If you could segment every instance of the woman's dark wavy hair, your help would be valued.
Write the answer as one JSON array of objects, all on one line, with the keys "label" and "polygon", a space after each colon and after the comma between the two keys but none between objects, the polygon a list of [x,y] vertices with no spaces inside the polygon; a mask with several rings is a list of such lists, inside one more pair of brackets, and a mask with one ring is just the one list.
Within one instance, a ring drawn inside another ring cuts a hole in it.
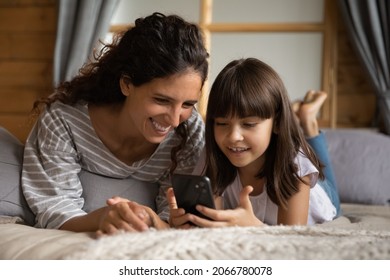
[{"label": "woman's dark wavy hair", "polygon": [[[160,13],[154,13],[148,17],[136,19],[134,26],[122,33],[118,34],[114,37],[113,43],[105,45],[99,53],[95,55],[95,61],[84,65],[80,70],[78,75],[69,81],[65,81],[58,86],[53,94],[36,102],[33,110],[39,114],[41,105],[49,106],[57,100],[67,104],[73,105],[81,101],[94,105],[121,103],[125,101],[125,96],[121,93],[120,82],[121,77],[135,86],[140,86],[157,78],[163,78],[179,73],[183,73],[189,70],[197,72],[201,77],[203,86],[208,74],[208,54],[204,44],[203,34],[198,26],[187,22],[176,14],[167,16]],[[185,121],[175,129],[182,138],[182,143],[172,150],[173,170],[176,166],[176,154],[188,139]]]},{"label": "woman's dark wavy hair", "polygon": [[237,170],[219,148],[215,140],[214,129],[214,119],[220,117],[232,117],[244,118],[250,116],[255,116],[265,119],[273,118],[276,133],[272,133],[270,144],[265,153],[265,164],[257,173],[258,178],[266,177],[267,187],[267,192],[272,201],[279,206],[286,207],[288,199],[298,191],[298,183],[303,180],[298,176],[298,166],[293,162],[300,150],[307,156],[320,172],[320,178],[323,180],[322,165],[306,141],[302,132],[294,117],[290,102],[284,85],[278,74],[269,66],[256,58],[248,58],[231,61],[218,75],[213,84],[209,95],[206,119],[206,133],[207,173],[211,178],[215,187],[215,192],[221,194],[234,180],[237,175]]}]

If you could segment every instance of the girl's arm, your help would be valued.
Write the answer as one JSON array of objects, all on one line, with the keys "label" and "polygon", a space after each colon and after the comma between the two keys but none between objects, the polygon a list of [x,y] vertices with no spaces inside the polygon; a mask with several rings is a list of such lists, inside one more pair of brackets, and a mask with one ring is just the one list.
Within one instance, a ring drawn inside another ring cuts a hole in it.
[{"label": "girl's arm", "polygon": [[302,178],[305,183],[299,182],[299,191],[291,197],[288,201],[287,208],[279,207],[278,210],[278,224],[289,225],[306,225],[308,220],[309,204],[310,188],[309,179],[309,175]]}]

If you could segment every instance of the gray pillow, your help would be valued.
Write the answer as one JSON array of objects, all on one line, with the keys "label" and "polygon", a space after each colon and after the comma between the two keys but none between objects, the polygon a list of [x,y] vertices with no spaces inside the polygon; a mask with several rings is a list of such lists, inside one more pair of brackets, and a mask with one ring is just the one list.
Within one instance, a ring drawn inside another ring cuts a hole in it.
[{"label": "gray pillow", "polygon": [[118,196],[123,197],[156,210],[155,201],[159,188],[157,184],[155,183],[144,182],[130,178],[122,179],[110,178],[95,174],[85,171],[81,171],[79,175],[80,180],[83,186],[83,196],[85,200],[83,211],[90,212],[106,205],[106,200],[114,196]]},{"label": "gray pillow", "polygon": [[0,206],[0,215],[21,217],[27,225],[34,225],[35,216],[34,215],[28,206],[22,192],[20,182],[22,162],[23,160],[23,147],[22,143],[5,129],[0,127]]},{"label": "gray pillow", "polygon": [[382,205],[390,205],[390,137],[373,131],[354,129],[336,129],[334,130],[326,130],[325,133],[328,144],[330,156],[339,190],[340,198],[341,202],[348,203],[356,203]]},{"label": "gray pillow", "polygon": [[[33,226],[35,223],[35,216],[30,209],[23,195],[20,182],[24,146],[20,141],[3,128],[0,128],[0,216],[7,216],[20,217],[27,224]],[[113,196],[120,196],[147,206],[155,210],[155,199],[158,193],[158,185],[153,183],[144,182],[129,178],[125,179],[120,179],[110,178],[87,172],[83,170],[79,175],[80,180],[83,185],[83,196],[85,200],[84,211],[89,212],[106,205],[106,200]]]}]

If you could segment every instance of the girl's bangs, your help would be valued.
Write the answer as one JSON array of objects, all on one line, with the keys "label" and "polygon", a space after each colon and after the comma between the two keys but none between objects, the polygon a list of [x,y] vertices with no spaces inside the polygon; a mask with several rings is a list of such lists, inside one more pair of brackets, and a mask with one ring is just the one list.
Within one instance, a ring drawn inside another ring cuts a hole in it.
[{"label": "girl's bangs", "polygon": [[254,116],[264,119],[270,118],[274,116],[274,104],[273,99],[270,95],[270,93],[261,86],[255,86],[256,82],[252,80],[252,81],[245,82],[245,78],[232,84],[224,84],[220,91],[219,90],[217,105],[214,109],[214,118],[219,117],[233,117],[242,118]]}]

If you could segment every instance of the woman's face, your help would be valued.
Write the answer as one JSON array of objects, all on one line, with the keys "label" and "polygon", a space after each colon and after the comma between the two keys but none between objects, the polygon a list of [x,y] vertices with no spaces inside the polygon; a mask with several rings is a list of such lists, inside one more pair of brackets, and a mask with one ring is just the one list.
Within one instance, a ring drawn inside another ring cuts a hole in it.
[{"label": "woman's face", "polygon": [[261,169],[265,161],[264,154],[269,145],[273,128],[273,118],[266,119],[262,119],[258,117],[248,117],[244,118],[228,117],[226,118],[216,118],[214,121],[214,130],[215,140],[218,146],[232,164],[238,168],[252,168],[256,172]]},{"label": "woman's face", "polygon": [[140,136],[150,143],[160,143],[170,131],[189,118],[195,105],[200,99],[202,82],[201,77],[197,72],[189,71],[182,74],[175,75],[165,78],[157,78],[146,84],[136,87],[131,84],[126,84],[122,78],[121,83],[121,89],[126,98],[124,106],[125,117],[129,119],[129,127],[137,129],[131,133]]}]

